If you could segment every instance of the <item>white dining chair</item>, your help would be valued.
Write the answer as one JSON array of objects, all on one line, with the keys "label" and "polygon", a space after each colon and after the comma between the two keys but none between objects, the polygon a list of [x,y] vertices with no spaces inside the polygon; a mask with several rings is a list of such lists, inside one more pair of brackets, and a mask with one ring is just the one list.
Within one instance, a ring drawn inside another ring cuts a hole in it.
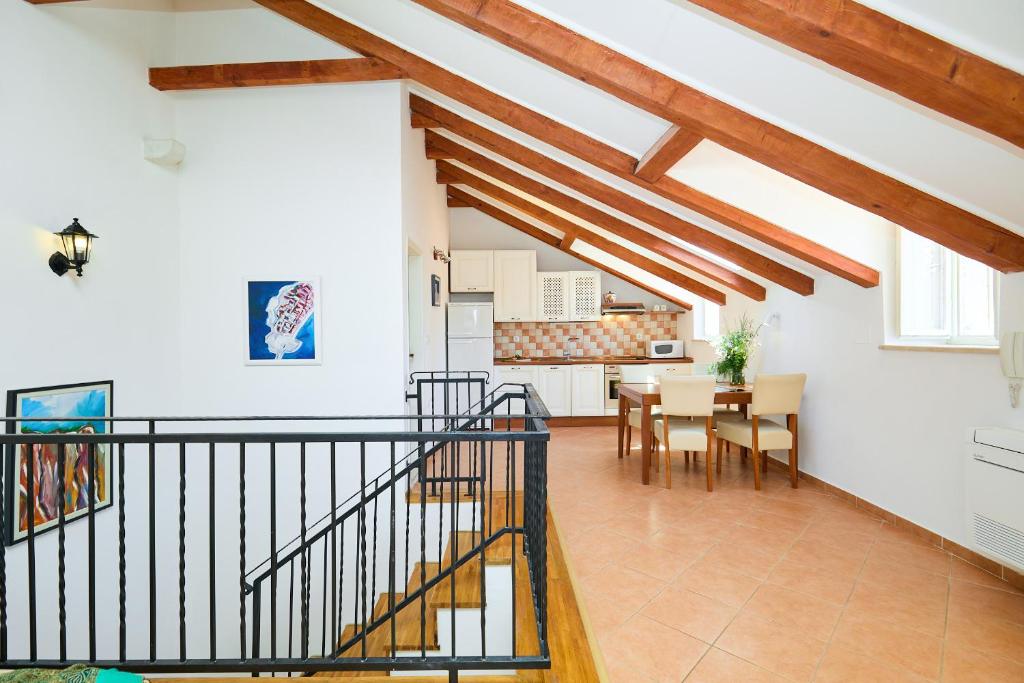
[{"label": "white dining chair", "polygon": [[[750,450],[753,458],[755,489],[761,490],[761,473],[767,471],[767,450],[788,450],[791,487],[798,488],[798,429],[797,420],[806,379],[806,374],[786,374],[782,375],[758,375],[754,381],[749,419],[721,421],[717,424],[717,449],[720,463],[723,441],[733,443]],[[761,417],[769,415],[785,415],[786,425]]]},{"label": "white dining chair", "polygon": [[[715,389],[715,378],[711,376],[686,376],[670,377],[666,376],[661,378],[661,415],[653,420],[653,428],[656,445],[660,442],[665,458],[667,488],[671,488],[671,448],[688,452],[705,452],[708,491],[713,490],[713,477],[711,469],[711,454],[714,441],[713,420]],[[656,464],[661,456],[655,458]]]}]

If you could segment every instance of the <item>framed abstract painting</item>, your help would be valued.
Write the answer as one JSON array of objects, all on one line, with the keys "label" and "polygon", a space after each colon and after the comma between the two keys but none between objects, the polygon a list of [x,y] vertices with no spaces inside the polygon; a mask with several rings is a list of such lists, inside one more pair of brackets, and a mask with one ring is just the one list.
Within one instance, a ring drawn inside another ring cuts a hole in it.
[{"label": "framed abstract painting", "polygon": [[[84,444],[21,444],[9,446],[5,454],[4,494],[5,498],[4,542],[9,545],[21,542],[28,537],[30,514],[34,521],[33,530],[35,536],[58,527],[62,506],[66,524],[86,516],[92,496],[96,512],[111,506],[111,447],[107,443],[95,447],[94,466],[90,471],[89,448]],[[94,418],[112,415],[113,406],[113,381],[106,381],[9,391],[7,395],[7,416],[21,418],[21,422],[7,422],[7,433],[36,434],[102,434],[111,430],[111,424]],[[41,418],[63,418],[58,420]]]},{"label": "framed abstract painting", "polygon": [[246,363],[250,365],[316,365],[322,362],[321,294],[319,279],[267,279],[263,280],[247,280],[245,284],[247,307],[247,336]]}]

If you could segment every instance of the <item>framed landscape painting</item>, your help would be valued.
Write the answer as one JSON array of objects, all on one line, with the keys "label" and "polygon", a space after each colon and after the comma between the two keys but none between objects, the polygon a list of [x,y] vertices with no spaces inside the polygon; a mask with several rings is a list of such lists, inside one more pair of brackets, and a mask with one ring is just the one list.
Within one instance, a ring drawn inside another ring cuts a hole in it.
[{"label": "framed landscape painting", "polygon": [[[88,515],[90,497],[94,496],[96,511],[111,507],[111,447],[105,443],[95,448],[94,476],[90,478],[89,449],[85,444],[21,444],[9,446],[5,455],[5,499],[4,542],[9,545],[23,541],[28,535],[30,514],[34,520],[33,532],[37,535],[58,527],[61,506],[66,524]],[[105,434],[112,428],[109,423],[94,418],[112,415],[113,381],[8,391],[7,397],[7,417],[28,418],[23,421],[8,423],[7,432],[26,434]],[[30,468],[32,472],[32,486],[28,485]],[[38,418],[66,418],[59,420],[42,420]],[[63,479],[63,499],[60,485]]]},{"label": "framed landscape painting", "polygon": [[247,280],[246,285],[247,315],[247,350],[246,363],[252,365],[312,365],[321,363],[322,346],[320,294],[319,279],[268,279],[264,280]]}]

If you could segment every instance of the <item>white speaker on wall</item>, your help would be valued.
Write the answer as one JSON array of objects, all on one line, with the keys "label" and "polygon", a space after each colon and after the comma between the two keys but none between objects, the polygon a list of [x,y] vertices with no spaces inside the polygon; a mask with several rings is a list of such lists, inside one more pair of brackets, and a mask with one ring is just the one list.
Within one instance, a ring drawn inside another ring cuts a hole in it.
[{"label": "white speaker on wall", "polygon": [[186,150],[185,146],[181,143],[172,139],[144,139],[144,157],[146,160],[162,166],[177,166],[183,161]]}]

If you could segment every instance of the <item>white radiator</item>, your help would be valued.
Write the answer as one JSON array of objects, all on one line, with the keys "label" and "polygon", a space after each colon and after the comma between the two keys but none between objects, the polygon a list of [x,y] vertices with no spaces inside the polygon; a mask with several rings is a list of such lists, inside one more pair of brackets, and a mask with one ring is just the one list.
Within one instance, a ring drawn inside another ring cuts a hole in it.
[{"label": "white radiator", "polygon": [[1024,432],[999,428],[980,428],[973,430],[968,448],[966,470],[966,497],[967,526],[975,551],[1019,571],[1024,571]]}]

